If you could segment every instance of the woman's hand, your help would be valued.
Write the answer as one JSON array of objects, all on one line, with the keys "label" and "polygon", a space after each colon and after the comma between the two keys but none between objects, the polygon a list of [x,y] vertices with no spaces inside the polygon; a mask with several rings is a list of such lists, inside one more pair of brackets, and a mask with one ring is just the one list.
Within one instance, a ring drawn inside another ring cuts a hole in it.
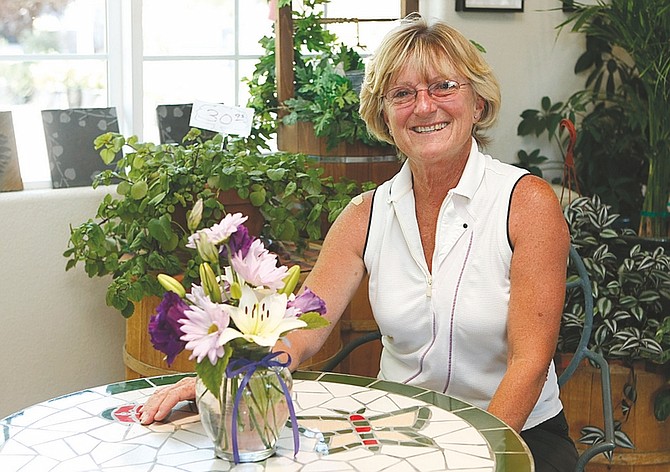
[{"label": "woman's hand", "polygon": [[195,400],[195,393],[196,377],[187,377],[180,380],[176,383],[156,390],[142,407],[140,421],[144,425],[149,424],[155,421],[160,421],[164,419],[169,415],[176,404],[182,401],[191,400]]}]

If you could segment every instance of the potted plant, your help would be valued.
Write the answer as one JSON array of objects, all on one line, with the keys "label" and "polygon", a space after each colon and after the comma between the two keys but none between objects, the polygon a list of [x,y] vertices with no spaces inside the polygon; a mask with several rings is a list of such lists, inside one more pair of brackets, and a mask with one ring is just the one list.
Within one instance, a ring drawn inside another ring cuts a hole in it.
[{"label": "potted plant", "polygon": [[[294,96],[280,103],[277,94],[277,78],[278,70],[275,53],[276,37],[263,37],[260,42],[265,51],[258,61],[252,77],[247,80],[251,97],[248,105],[256,110],[253,136],[266,139],[275,133],[279,133],[279,147],[282,149],[319,154],[296,146],[295,142],[306,130],[325,141],[325,151],[331,151],[343,143],[360,144],[380,148],[386,153],[393,153],[389,146],[378,141],[370,136],[358,112],[359,100],[354,75],[362,73],[364,68],[362,58],[355,50],[340,42],[336,35],[325,28],[322,22],[324,14],[317,9],[331,0],[305,0],[300,11],[292,11],[294,56],[292,67],[294,79]],[[293,3],[289,0],[279,0],[279,8],[290,8]]]},{"label": "potted plant", "polygon": [[622,201],[621,210],[627,212],[635,208],[637,215],[630,220],[639,220],[639,236],[667,239],[670,234],[670,216],[667,208],[670,198],[670,88],[666,79],[670,73],[670,6],[666,0],[637,1],[633,0],[599,0],[593,5],[575,4],[575,11],[559,28],[572,25],[572,31],[586,34],[586,51],[577,59],[575,73],[588,72],[585,89],[576,93],[565,103],[547,104],[548,98],[543,99],[543,109],[523,111],[519,134],[540,134],[547,131],[551,137],[557,126],[557,114],[576,120],[578,139],[575,149],[580,179],[589,194],[599,193],[612,206]]},{"label": "potted plant", "polygon": [[[290,241],[300,246],[311,240],[320,240],[323,218],[333,220],[352,196],[359,191],[357,184],[323,177],[322,170],[309,165],[305,155],[281,152],[265,154],[237,139],[225,143],[221,134],[206,142],[199,138],[200,130],[194,129],[185,137],[183,145],[141,143],[135,138],[109,132],[97,138],[95,143],[104,161],[109,162],[124,148],[130,149],[117,160],[115,170],[104,171],[95,179],[93,186],[117,184],[115,192],[105,196],[94,217],[72,229],[65,255],[68,259],[66,268],[70,269],[82,262],[89,277],[112,275],[106,298],[107,304],[116,308],[127,318],[133,314],[136,303],[148,296],[161,294],[162,290],[155,277],[158,272],[174,275],[182,272],[186,283],[197,276],[197,268],[184,249],[189,232],[216,222],[241,199],[247,201],[246,213],[255,210],[261,220],[252,231],[269,242]],[[202,219],[199,227],[187,228],[187,212],[198,200],[202,200]]]},{"label": "potted plant", "polygon": [[[565,214],[570,230],[572,243],[581,257],[590,277],[594,301],[593,328],[588,348],[605,356],[610,365],[615,413],[616,443],[613,464],[649,464],[652,456],[658,458],[668,454],[667,438],[670,434],[670,385],[668,381],[670,362],[670,257],[661,246],[650,252],[624,238],[633,231],[627,228],[615,229],[615,223],[619,215],[610,211],[610,207],[602,203],[598,196],[578,198],[566,207]],[[603,438],[602,430],[590,423],[591,418],[603,417],[599,412],[590,413],[591,384],[598,377],[587,364],[578,369],[578,375],[562,387],[561,394],[572,431],[580,434],[578,441],[591,444]],[[575,288],[567,291],[557,352],[567,354],[574,352],[584,324],[584,302]],[[569,277],[575,277],[576,273],[570,268]],[[670,462],[658,462],[666,468]]]},{"label": "potted plant", "polygon": [[[670,237],[670,219],[667,206],[670,201],[670,88],[667,81],[670,74],[670,53],[668,47],[670,40],[670,4],[664,0],[650,0],[643,2],[632,0],[600,0],[594,5],[580,5],[577,10],[563,25],[572,24],[572,31],[585,33],[589,37],[605,46],[601,52],[580,58],[592,67],[593,89],[603,88],[606,94],[625,107],[625,116],[632,129],[643,135],[646,141],[649,168],[639,230],[641,236],[664,238]],[[614,84],[617,78],[622,80],[619,85]]]},{"label": "potted plant", "polygon": [[[633,132],[624,117],[625,112],[622,107],[600,103],[589,107],[591,92],[579,90],[565,101],[552,102],[551,97],[543,97],[538,109],[523,110],[517,130],[519,136],[543,136],[559,150],[560,156],[558,163],[560,167],[565,166],[565,155],[569,146],[569,136],[560,125],[562,119],[568,119],[577,125],[577,134],[574,149],[575,166],[579,192],[584,195],[598,195],[603,202],[612,207],[613,211],[621,215],[617,222],[619,226],[638,227],[643,197],[643,189],[648,167],[644,152],[646,146],[643,137],[638,133]],[[529,152],[518,150],[518,166],[525,168],[535,175],[543,177],[545,172],[554,170],[555,160],[551,160],[538,149]],[[559,186],[564,185],[560,178],[553,183]]]}]

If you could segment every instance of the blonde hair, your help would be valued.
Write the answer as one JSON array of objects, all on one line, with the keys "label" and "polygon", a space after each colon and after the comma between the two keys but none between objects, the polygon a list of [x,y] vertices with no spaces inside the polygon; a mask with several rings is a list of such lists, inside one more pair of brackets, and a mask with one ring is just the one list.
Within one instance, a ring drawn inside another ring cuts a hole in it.
[{"label": "blonde hair", "polygon": [[492,126],[497,118],[501,102],[499,85],[490,67],[483,58],[478,49],[458,31],[442,22],[430,24],[416,13],[402,20],[401,24],[388,33],[366,67],[366,74],[360,96],[360,114],[367,126],[370,133],[378,139],[391,144],[395,144],[384,119],[383,112],[384,108],[383,95],[391,82],[405,66],[415,64],[424,75],[432,67],[439,71],[451,66],[470,83],[475,94],[484,100],[484,108],[479,119],[473,127],[472,134],[479,144],[485,145],[489,142],[482,132]]}]

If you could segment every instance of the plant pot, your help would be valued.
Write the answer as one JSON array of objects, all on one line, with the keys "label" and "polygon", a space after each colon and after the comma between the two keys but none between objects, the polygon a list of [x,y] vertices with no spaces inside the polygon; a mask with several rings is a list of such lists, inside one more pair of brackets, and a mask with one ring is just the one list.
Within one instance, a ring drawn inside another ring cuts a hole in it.
[{"label": "plant pot", "polygon": [[[620,420],[623,424],[621,430],[625,432],[635,446],[635,450],[618,447],[614,450],[612,464],[601,454],[592,459],[586,469],[590,472],[606,471],[613,472],[667,472],[670,468],[670,421],[658,422],[654,416],[654,398],[668,380],[667,373],[645,371],[642,364],[635,368],[637,395],[637,400],[630,410],[627,420],[622,420],[621,402],[624,398],[624,386],[629,380],[631,373],[630,368],[609,359],[615,420]],[[570,435],[575,442],[580,453],[588,446],[578,443],[581,428],[590,424],[603,429],[601,382],[599,370],[584,361],[561,389],[560,396],[570,428]],[[559,354],[555,360],[559,375],[568,363],[563,360],[572,355]]]},{"label": "plant pot", "polygon": [[352,143],[342,142],[335,148],[328,149],[325,139],[320,138],[315,135],[312,123],[299,122],[294,125],[288,125],[280,124],[278,132],[278,148],[283,151],[308,154],[314,161],[314,165],[324,169],[324,176],[332,176],[336,182],[343,177],[359,183],[366,182],[372,182],[380,184],[389,179],[399,171],[401,164],[396,155],[396,151],[390,146],[369,146],[359,142]]}]

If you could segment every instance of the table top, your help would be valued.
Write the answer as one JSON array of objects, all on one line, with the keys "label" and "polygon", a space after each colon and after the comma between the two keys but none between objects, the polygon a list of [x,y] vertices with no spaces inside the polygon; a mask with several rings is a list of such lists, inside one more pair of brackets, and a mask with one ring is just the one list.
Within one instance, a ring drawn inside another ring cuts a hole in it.
[{"label": "table top", "polygon": [[157,387],[175,382],[185,375],[174,375],[126,381],[80,391],[38,404],[0,420],[0,462],[3,471],[38,472],[118,471],[271,471],[311,472],[360,470],[371,471],[438,471],[453,470],[473,472],[533,472],[532,456],[517,433],[489,413],[457,399],[425,389],[371,378],[320,372],[294,372],[293,394],[300,431],[300,450],[294,458],[291,428],[285,428],[279,440],[276,455],[260,463],[235,465],[215,457],[212,444],[205,433],[193,402],[181,402],[165,422],[144,426],[138,423],[137,410]]}]

